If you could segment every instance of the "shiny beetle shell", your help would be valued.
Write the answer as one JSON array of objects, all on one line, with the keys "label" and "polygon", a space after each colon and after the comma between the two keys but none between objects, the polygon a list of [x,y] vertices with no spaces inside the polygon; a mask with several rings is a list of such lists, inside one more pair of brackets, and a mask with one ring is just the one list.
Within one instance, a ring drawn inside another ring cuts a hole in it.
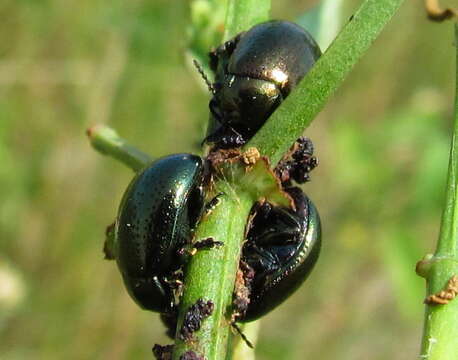
[{"label": "shiny beetle shell", "polygon": [[242,77],[247,76],[251,78],[265,80],[276,84],[285,97],[291,90],[311,68],[322,53],[317,44],[308,32],[298,25],[287,21],[279,21],[275,20],[256,25],[242,36],[230,58],[228,65],[228,73]]},{"label": "shiny beetle shell", "polygon": [[298,25],[287,21],[280,21],[276,20],[259,24],[253,27],[249,31],[240,34],[222,45],[210,54],[210,66],[215,73],[215,82],[213,86],[213,97],[210,102],[211,116],[206,141],[212,143],[221,148],[237,147],[242,145],[251,138],[284,99],[311,68],[321,54],[319,47],[311,35]]},{"label": "shiny beetle shell", "polygon": [[191,231],[201,215],[203,207],[202,185],[204,169],[204,163],[200,157],[189,154],[176,154],[159,159],[151,164],[135,177],[128,187],[121,202],[116,222],[115,237],[115,256],[126,287],[132,298],[143,308],[154,311],[163,312],[173,307],[174,298],[171,284],[174,279],[174,271],[180,268],[183,259],[178,255],[178,251],[186,244],[190,242]]},{"label": "shiny beetle shell", "polygon": [[285,189],[294,199],[296,210],[274,207],[267,203],[258,208],[248,233],[248,240],[243,249],[242,260],[254,270],[254,278],[251,285],[250,301],[246,313],[238,321],[251,321],[255,320],[271,311],[289,297],[306,279],[313,268],[319,256],[321,244],[321,229],[319,215],[311,200],[297,187]]}]

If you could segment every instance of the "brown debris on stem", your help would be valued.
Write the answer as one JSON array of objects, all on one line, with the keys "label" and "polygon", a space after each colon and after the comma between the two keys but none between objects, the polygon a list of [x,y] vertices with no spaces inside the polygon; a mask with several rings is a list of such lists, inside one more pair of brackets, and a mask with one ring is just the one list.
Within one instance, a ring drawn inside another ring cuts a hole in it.
[{"label": "brown debris on stem", "polygon": [[451,8],[441,8],[438,0],[425,0],[425,6],[428,18],[433,21],[440,22],[453,18],[458,19],[458,10]]},{"label": "brown debris on stem", "polygon": [[432,295],[428,296],[424,301],[425,304],[432,305],[446,305],[458,295],[458,276],[454,274],[449,280],[444,290]]}]

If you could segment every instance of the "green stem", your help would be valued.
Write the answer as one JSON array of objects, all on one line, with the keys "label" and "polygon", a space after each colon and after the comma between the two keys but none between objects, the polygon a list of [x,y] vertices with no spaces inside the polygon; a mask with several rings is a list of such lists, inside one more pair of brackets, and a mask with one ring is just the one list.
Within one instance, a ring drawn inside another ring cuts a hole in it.
[{"label": "green stem", "polygon": [[[221,202],[209,216],[201,222],[196,232],[196,239],[211,237],[224,242],[224,247],[198,252],[191,260],[186,270],[184,293],[180,302],[176,341],[173,359],[178,360],[186,351],[194,351],[208,360],[225,359],[229,350],[228,346],[231,333],[230,319],[235,276],[238,268],[241,248],[244,238],[246,222],[252,206],[258,198],[236,185],[241,182],[233,181],[234,175],[229,178],[217,181],[215,185],[216,193],[222,192],[226,195],[221,198]],[[270,0],[229,0],[227,7],[224,40],[228,40],[240,32],[248,29],[257,23],[265,21],[269,18]],[[195,333],[192,341],[182,341],[179,336],[179,330],[182,325],[185,311],[200,298],[214,302],[214,310],[211,316],[204,321],[200,330]],[[234,171],[237,180],[243,177],[243,172]]]},{"label": "green stem", "polygon": [[262,128],[245,147],[257,147],[261,154],[268,156],[273,164],[277,163],[294,142],[322,109],[328,100],[341,84],[354,66],[374,41],[404,0],[365,0],[361,6],[313,68],[270,118]]},{"label": "green stem", "polygon": [[[422,271],[427,281],[427,295],[435,294],[442,290],[452,276],[458,274],[458,195],[457,191],[458,179],[458,46],[457,48],[456,59],[457,63],[455,113],[455,121],[450,154],[445,206],[442,217],[441,228],[435,255],[425,260],[427,271]],[[426,305],[425,321],[420,359],[435,360],[458,360],[458,301],[456,299],[445,305]],[[455,41],[458,42],[458,25],[455,25]]]},{"label": "green stem", "polygon": [[129,144],[117,134],[117,132],[113,129],[104,125],[95,125],[87,130],[87,135],[93,148],[102,154],[113,157],[127,166],[136,172],[140,170],[145,166],[152,161],[151,157]]},{"label": "green stem", "polygon": [[224,42],[232,38],[241,32],[246,31],[254,25],[261,22],[268,20],[271,6],[270,0],[229,0],[228,2],[226,16],[226,25],[224,35]]},{"label": "green stem", "polygon": [[178,359],[184,352],[192,350],[208,359],[225,359],[230,331],[230,313],[234,283],[239,261],[241,242],[244,238],[244,231],[247,219],[253,203],[255,199],[242,192],[233,193],[231,183],[219,182],[216,189],[229,195],[221,197],[221,202],[211,214],[202,223],[198,228],[196,235],[196,239],[211,237],[224,242],[224,246],[206,251],[199,251],[193,258],[186,270],[185,289],[180,305],[179,329],[180,329],[185,311],[200,298],[214,302],[214,310],[212,315],[202,323],[201,330],[195,333],[193,341],[181,341],[177,335],[174,359]]},{"label": "green stem", "polygon": [[[273,204],[286,207],[291,204],[291,200],[279,186],[278,181],[270,169],[267,161],[261,159],[248,168],[239,162],[227,162],[220,165],[214,175],[221,179],[215,183],[213,194],[219,194],[220,203],[216,207],[208,216],[204,216],[197,229],[195,240],[211,237],[224,243],[223,247],[198,252],[190,261],[185,271],[184,292],[180,302],[179,311],[178,329],[176,338],[175,359],[179,359],[181,355],[187,351],[194,351],[208,359],[224,359],[227,351],[231,333],[232,298],[235,278],[238,268],[242,244],[245,237],[245,228],[253,203],[262,197]],[[200,298],[207,301],[211,300],[214,305],[214,310],[211,316],[203,321],[201,330],[194,332],[192,339],[185,341],[179,337],[185,312]]]}]

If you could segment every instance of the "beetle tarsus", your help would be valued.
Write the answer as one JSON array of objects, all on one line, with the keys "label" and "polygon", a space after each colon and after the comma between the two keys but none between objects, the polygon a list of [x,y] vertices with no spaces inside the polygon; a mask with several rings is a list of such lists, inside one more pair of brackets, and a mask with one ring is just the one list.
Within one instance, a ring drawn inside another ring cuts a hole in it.
[{"label": "beetle tarsus", "polygon": [[218,194],[213,197],[210,201],[205,204],[204,209],[204,217],[208,216],[220,203],[221,202],[220,198],[226,194],[223,192],[219,192]]},{"label": "beetle tarsus", "polygon": [[231,325],[236,331],[249,348],[254,349],[254,347],[253,345],[242,331],[238,325],[234,322],[232,322]]},{"label": "beetle tarsus", "polygon": [[215,240],[213,237],[209,237],[195,242],[194,244],[193,242],[193,249],[195,249],[197,251],[203,249],[211,249],[215,247],[220,247],[224,245],[224,243],[220,241]]}]

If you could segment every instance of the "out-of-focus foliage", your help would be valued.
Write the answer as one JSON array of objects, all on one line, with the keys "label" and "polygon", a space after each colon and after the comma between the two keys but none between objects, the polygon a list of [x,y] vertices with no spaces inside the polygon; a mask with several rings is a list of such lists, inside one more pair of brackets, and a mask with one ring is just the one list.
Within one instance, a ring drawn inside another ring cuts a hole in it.
[{"label": "out-of-focus foliage", "polygon": [[322,51],[325,51],[333,40],[337,35],[341,26],[342,19],[341,18],[344,0],[322,0],[314,7],[296,19],[296,23],[307,29],[319,45]]},{"label": "out-of-focus foliage", "polygon": [[[190,2],[189,17],[189,24],[187,28],[187,40],[186,59],[189,66],[193,66],[192,63],[196,59],[207,75],[211,80],[213,76],[208,64],[208,51],[213,48],[219,45],[222,41],[224,31],[225,13],[227,0],[194,0]],[[206,86],[201,78],[199,81],[200,85]],[[196,70],[194,74],[200,78]]]},{"label": "out-of-focus foliage", "polygon": [[[0,202],[0,263],[8,265],[19,292],[7,306],[0,302],[0,359],[33,359],[125,359],[152,358],[150,349],[154,342],[167,343],[157,315],[139,310],[126,294],[114,263],[103,261],[102,247],[105,226],[112,222],[122,193],[132,175],[129,169],[92,151],[85,138],[84,129],[96,123],[106,123],[154,157],[175,152],[198,152],[208,114],[208,94],[202,91],[184,60],[189,14],[188,1],[20,1],[6,0],[0,3]],[[320,164],[305,188],[320,210],[323,224],[323,247],[321,259],[307,283],[288,301],[262,321],[257,351],[259,359],[414,359],[419,349],[423,309],[423,281],[414,274],[415,261],[432,249],[438,233],[448,155],[450,118],[453,105],[453,68],[454,52],[451,26],[428,23],[419,2],[407,2],[306,134],[314,140]],[[317,2],[284,0],[273,3],[273,18],[294,19]],[[346,1],[344,16],[348,19],[358,1]]]}]

